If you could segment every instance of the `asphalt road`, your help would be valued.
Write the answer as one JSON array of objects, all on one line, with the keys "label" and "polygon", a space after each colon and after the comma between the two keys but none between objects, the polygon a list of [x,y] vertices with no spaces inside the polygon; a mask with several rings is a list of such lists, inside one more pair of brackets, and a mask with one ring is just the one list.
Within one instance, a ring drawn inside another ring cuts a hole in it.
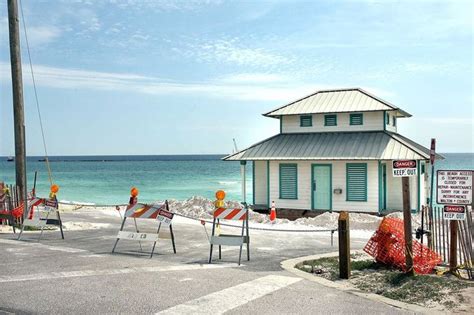
[{"label": "asphalt road", "polygon": [[[65,231],[66,240],[61,240],[57,231],[47,231],[40,243],[36,242],[37,232],[26,233],[23,241],[16,241],[14,235],[9,233],[0,234],[0,312],[21,314],[42,313],[103,314],[112,313],[147,314],[151,313],[176,314],[182,313],[239,314],[255,313],[262,314],[398,314],[406,312],[387,305],[333,289],[299,277],[282,269],[279,262],[288,259],[338,250],[330,245],[330,233],[282,233],[258,231],[251,231],[251,261],[243,260],[242,266],[237,266],[238,249],[234,247],[224,247],[221,260],[208,265],[209,245],[203,228],[197,221],[177,220],[173,225],[176,238],[177,254],[173,254],[170,240],[159,240],[154,257],[150,260],[145,252],[150,250],[150,244],[142,244],[142,253],[136,241],[120,241],[115,254],[110,253],[120,224],[120,218],[84,210],[62,215],[65,222],[93,222],[102,224],[100,229]],[[151,231],[157,226],[148,222],[139,225],[142,232]],[[361,248],[366,241],[354,239],[351,244],[353,249]],[[230,227],[226,232],[237,232]]]}]

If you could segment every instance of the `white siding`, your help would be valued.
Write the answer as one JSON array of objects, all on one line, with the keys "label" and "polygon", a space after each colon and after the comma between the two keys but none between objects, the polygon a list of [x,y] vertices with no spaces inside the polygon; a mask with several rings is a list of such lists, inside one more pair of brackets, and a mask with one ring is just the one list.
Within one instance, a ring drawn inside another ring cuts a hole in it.
[{"label": "white siding", "polygon": [[339,131],[343,132],[352,131],[366,131],[383,130],[383,112],[363,112],[363,125],[350,125],[350,113],[341,113],[337,114],[337,126],[324,126],[324,114],[312,114],[312,127],[300,127],[300,115],[282,116],[282,133],[294,133],[317,132],[326,132]]},{"label": "white siding", "polygon": [[[367,161],[367,168],[368,194],[367,202],[352,202],[346,201],[346,163],[352,163],[349,161],[336,161],[332,162],[310,161],[295,162],[281,161],[270,161],[270,200],[275,201],[277,208],[281,208],[311,210],[311,180],[312,164],[332,164],[332,191],[337,188],[342,189],[342,194],[339,195],[332,193],[332,210],[337,211],[377,212],[378,212],[378,161]],[[289,200],[279,199],[279,163],[297,163],[298,167],[298,199],[294,200]]]},{"label": "white siding", "polygon": [[267,203],[267,161],[253,161],[255,169],[254,178],[255,179],[254,188],[255,189],[254,194],[255,194],[254,199],[255,204],[263,205]]}]

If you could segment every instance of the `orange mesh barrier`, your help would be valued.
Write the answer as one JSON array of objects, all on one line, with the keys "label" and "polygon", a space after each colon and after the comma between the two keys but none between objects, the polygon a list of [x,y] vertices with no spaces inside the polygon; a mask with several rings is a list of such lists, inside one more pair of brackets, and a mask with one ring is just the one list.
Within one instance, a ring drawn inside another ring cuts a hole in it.
[{"label": "orange mesh barrier", "polygon": [[[364,251],[373,257],[378,262],[396,267],[406,272],[405,255],[405,245],[403,220],[396,218],[384,218],[381,223],[378,230],[373,235],[364,248]],[[415,272],[422,274],[427,274],[431,272],[437,264],[441,263],[441,257],[436,253],[431,250],[417,241],[413,239],[413,265]]]}]

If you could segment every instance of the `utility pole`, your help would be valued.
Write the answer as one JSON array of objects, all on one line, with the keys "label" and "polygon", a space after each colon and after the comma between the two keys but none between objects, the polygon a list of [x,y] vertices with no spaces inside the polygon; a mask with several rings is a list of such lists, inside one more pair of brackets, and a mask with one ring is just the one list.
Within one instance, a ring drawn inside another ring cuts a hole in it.
[{"label": "utility pole", "polygon": [[[26,160],[26,151],[25,132],[24,111],[22,73],[21,60],[18,11],[18,4],[17,0],[8,0],[8,11],[9,29],[10,51],[13,97],[14,119],[15,151],[16,184],[19,188],[21,192],[21,200],[27,200],[27,195]],[[23,213],[24,218],[27,215],[26,204]]]}]

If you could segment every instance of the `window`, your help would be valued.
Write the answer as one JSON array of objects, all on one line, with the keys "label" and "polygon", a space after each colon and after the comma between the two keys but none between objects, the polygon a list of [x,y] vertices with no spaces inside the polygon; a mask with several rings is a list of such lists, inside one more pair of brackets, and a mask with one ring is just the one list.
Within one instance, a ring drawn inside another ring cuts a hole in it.
[{"label": "window", "polygon": [[346,200],[349,201],[367,201],[367,163],[347,163],[346,166],[346,185],[347,183],[346,191],[347,195]]},{"label": "window", "polygon": [[390,123],[390,116],[387,112],[386,114],[386,119],[385,120],[387,125],[391,124]]},{"label": "window", "polygon": [[396,126],[396,118],[394,115],[392,118],[392,124],[395,128]]},{"label": "window", "polygon": [[310,115],[303,115],[305,116],[300,116],[300,127],[311,127],[312,125],[312,116]]},{"label": "window", "polygon": [[279,199],[297,199],[297,164],[280,164],[279,175]]},{"label": "window", "polygon": [[350,114],[350,125],[363,125],[363,114],[359,113],[357,114]]},{"label": "window", "polygon": [[325,126],[336,126],[337,124],[337,116],[335,115],[326,115],[324,116],[325,120]]}]

